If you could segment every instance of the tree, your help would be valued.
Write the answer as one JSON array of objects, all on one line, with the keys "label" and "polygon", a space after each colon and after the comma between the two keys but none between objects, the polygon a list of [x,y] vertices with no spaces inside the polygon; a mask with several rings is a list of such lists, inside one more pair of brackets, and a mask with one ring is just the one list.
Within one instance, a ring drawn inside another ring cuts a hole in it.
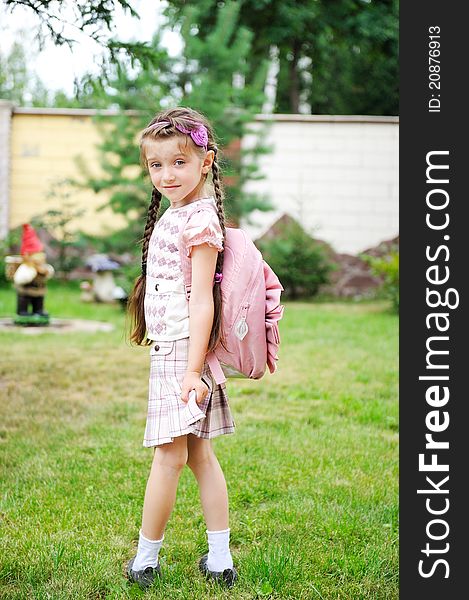
[{"label": "tree", "polygon": [[316,49],[312,46],[306,51],[312,62],[312,78],[310,84],[309,96],[314,112],[337,114],[375,114],[394,115],[399,113],[398,80],[398,0],[371,0],[367,3],[363,0],[338,0],[323,4],[322,21],[324,25],[316,39]]},{"label": "tree", "polygon": [[35,74],[31,72],[28,66],[26,52],[23,46],[18,42],[14,42],[9,53],[4,56],[0,55],[0,98],[11,101],[19,105],[47,105],[48,101],[48,93],[43,83]]},{"label": "tree", "polygon": [[77,40],[72,32],[79,32],[83,33],[102,46],[107,48],[107,54],[103,60],[103,64],[107,59],[114,60],[123,51],[132,57],[145,57],[149,51],[146,43],[140,42],[121,42],[110,37],[114,15],[117,8],[121,8],[128,14],[139,19],[138,14],[127,0],[83,0],[79,2],[51,0],[5,0],[6,8],[12,13],[19,9],[26,9],[37,17],[38,24],[35,33],[41,49],[49,38],[57,46],[68,45],[71,49]]},{"label": "tree", "polygon": [[[253,133],[250,125],[262,107],[265,98],[264,88],[267,71],[267,61],[262,62],[255,73],[249,72],[249,60],[254,34],[239,23],[240,2],[226,2],[217,9],[213,25],[203,36],[199,35],[200,10],[199,6],[190,6],[182,14],[180,24],[184,44],[182,66],[178,82],[182,93],[181,104],[190,106],[205,113],[213,124],[221,147],[225,152],[222,156],[222,167],[225,178],[231,183],[227,189],[227,215],[236,223],[255,208],[268,211],[272,206],[266,199],[243,191],[245,183],[249,180],[261,177],[257,165],[257,156],[270,150],[262,142],[263,130],[257,133],[256,143],[250,148],[240,148],[239,143],[246,133]],[[249,73],[252,79],[250,85],[244,84]]]},{"label": "tree", "polygon": [[55,264],[57,273],[56,276],[66,278],[69,272],[81,263],[80,251],[82,250],[79,236],[73,226],[73,222],[77,219],[81,218],[85,212],[84,209],[78,209],[73,199],[67,181],[56,181],[51,187],[48,197],[56,201],[61,208],[51,209],[42,214],[35,217],[32,222],[33,226],[43,228],[51,235],[50,244],[57,252],[57,258]]},{"label": "tree", "polygon": [[85,159],[80,159],[79,163],[82,174],[82,180],[73,182],[77,187],[90,188],[97,193],[105,190],[110,193],[109,199],[102,207],[110,206],[112,210],[124,216],[128,222],[128,226],[122,235],[129,244],[135,243],[141,236],[148,206],[150,187],[140,163],[137,141],[138,132],[143,129],[159,106],[171,100],[171,89],[174,84],[174,61],[161,46],[160,36],[156,33],[149,47],[151,51],[144,59],[135,57],[133,61],[123,55],[119,60],[110,60],[103,69],[100,77],[88,76],[83,78],[77,92],[78,97],[84,97],[95,106],[102,108],[117,108],[117,115],[110,117],[97,115],[96,124],[100,130],[102,141],[99,146],[102,175],[98,176],[92,174],[95,170],[90,168]]},{"label": "tree", "polygon": [[[277,104],[274,111],[282,113],[299,113],[302,106],[309,106],[312,113],[348,114],[398,114],[398,0],[268,0],[261,2],[257,0],[244,0],[240,3],[239,22],[255,33],[249,58],[249,72],[255,72],[260,62],[268,58],[272,45],[278,48],[280,68],[278,79]],[[193,2],[182,0],[168,0],[167,16],[175,25],[189,6],[196,5],[198,9],[198,36],[204,38],[215,22],[216,7],[225,4],[217,0],[200,0]],[[249,74],[245,83],[250,83]]]},{"label": "tree", "polygon": [[54,0],[5,0],[6,7],[12,12],[21,7],[26,9],[37,16],[39,25],[37,32],[39,41],[43,42],[49,36],[56,45],[72,44],[76,41],[64,32],[64,26],[68,25],[79,31],[83,32],[99,43],[103,43],[104,32],[110,30],[115,9],[119,6],[134,17],[138,15],[127,0],[88,0],[80,2],[58,2]]},{"label": "tree", "polygon": [[[290,82],[286,88],[290,97],[290,109],[286,112],[298,112],[300,81],[298,63],[301,44],[312,28],[315,11],[312,10],[315,0],[273,0],[262,2],[251,0],[237,2],[239,13],[239,23],[250,31],[253,37],[251,51],[248,58],[248,64],[246,85],[252,84],[254,75],[264,61],[268,60],[270,46],[277,46],[280,52],[281,72],[287,67]],[[188,2],[184,0],[168,0],[168,6],[165,13],[174,25],[180,20],[182,14],[192,6],[197,6],[198,24],[198,36],[204,40],[207,31],[211,30],[214,25],[217,12],[216,8],[226,4],[215,0],[203,0],[196,2]],[[287,57],[289,51],[293,51],[292,61],[286,63]]]},{"label": "tree", "polygon": [[[181,31],[184,41],[182,57],[170,58],[161,45],[160,37],[156,33],[151,44],[151,58],[137,59],[132,63],[127,59],[109,64],[99,81],[88,80],[99,104],[100,96],[119,109],[119,114],[111,119],[99,118],[98,122],[103,134],[103,141],[100,146],[103,177],[91,176],[86,164],[82,162],[83,186],[90,187],[96,192],[106,190],[111,192],[109,204],[113,210],[125,216],[130,224],[123,236],[136,240],[141,236],[151,187],[140,165],[136,140],[137,134],[161,106],[186,105],[203,112],[213,124],[222,151],[241,139],[263,101],[264,73],[260,72],[258,84],[250,88],[233,85],[234,76],[242,77],[246,71],[247,57],[250,51],[251,34],[244,28],[237,27],[237,3],[233,2],[218,10],[219,16],[211,34],[203,41],[198,38],[192,24],[196,16],[193,8],[183,17]],[[227,152],[222,162],[223,173],[228,176],[227,201],[227,216],[235,222],[255,208],[267,210],[271,207],[265,200],[243,193],[242,186],[247,179],[258,176],[254,159],[257,154],[267,150],[258,144],[247,152]]]}]

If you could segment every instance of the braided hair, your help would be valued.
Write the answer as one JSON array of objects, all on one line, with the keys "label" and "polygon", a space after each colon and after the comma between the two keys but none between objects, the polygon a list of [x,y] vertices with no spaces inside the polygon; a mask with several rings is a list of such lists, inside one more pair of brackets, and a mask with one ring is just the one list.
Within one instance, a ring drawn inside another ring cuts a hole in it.
[{"label": "braided hair", "polygon": [[[176,129],[176,125],[186,128],[202,123],[206,127],[208,135],[207,150],[212,150],[215,156],[212,165],[212,185],[215,198],[218,217],[223,236],[223,246],[226,238],[226,230],[224,206],[224,194],[218,159],[218,149],[212,128],[206,118],[200,113],[192,109],[184,107],[176,107],[159,113],[155,116],[141,134],[140,145],[140,153],[142,165],[146,168],[146,145],[149,140],[167,139],[172,136],[183,137],[186,143],[191,143],[195,152],[205,156],[205,149],[195,145],[189,137]],[[142,241],[142,272],[136,281],[128,302],[128,313],[131,319],[131,330],[130,341],[140,345],[150,345],[151,341],[146,336],[147,331],[144,310],[145,285],[149,242],[154,228],[158,220],[162,194],[153,188]],[[208,352],[212,351],[219,343],[223,344],[221,323],[222,315],[222,298],[220,285],[213,285],[214,317],[208,345]],[[222,273],[223,269],[224,251],[218,253],[216,268],[216,273]],[[207,174],[205,174],[203,185],[207,185]]]},{"label": "braided hair", "polygon": [[[223,247],[225,246],[226,232],[224,205],[224,197],[218,162],[218,151],[215,147],[215,157],[212,166],[212,178],[218,216],[219,221],[223,236]],[[220,341],[223,345],[224,341],[222,334],[222,297],[220,284],[213,287],[214,307],[214,320],[208,346],[208,351],[213,350]],[[216,268],[216,273],[223,273],[224,251],[218,253]]]},{"label": "braided hair", "polygon": [[161,194],[153,187],[142,243],[142,255],[141,274],[137,279],[128,301],[128,313],[131,319],[131,330],[130,341],[140,345],[148,345],[151,343],[146,337],[146,328],[144,312],[144,301],[146,284],[147,259],[149,243],[154,227],[157,221],[159,208],[161,201]]}]

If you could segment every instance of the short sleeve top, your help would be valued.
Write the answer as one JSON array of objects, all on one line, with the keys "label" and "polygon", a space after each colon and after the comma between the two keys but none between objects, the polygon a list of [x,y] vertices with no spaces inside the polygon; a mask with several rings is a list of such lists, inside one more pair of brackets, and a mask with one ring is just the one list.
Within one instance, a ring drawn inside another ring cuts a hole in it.
[{"label": "short sleeve top", "polygon": [[[144,304],[147,333],[148,338],[154,340],[174,340],[189,337],[189,306],[186,298],[178,244],[190,258],[194,246],[204,244],[217,248],[219,252],[223,250],[223,236],[219,221],[215,202],[213,198],[203,198],[179,208],[168,208],[156,224],[150,239],[147,258],[147,266],[146,287]],[[188,220],[188,212],[193,212]]]}]

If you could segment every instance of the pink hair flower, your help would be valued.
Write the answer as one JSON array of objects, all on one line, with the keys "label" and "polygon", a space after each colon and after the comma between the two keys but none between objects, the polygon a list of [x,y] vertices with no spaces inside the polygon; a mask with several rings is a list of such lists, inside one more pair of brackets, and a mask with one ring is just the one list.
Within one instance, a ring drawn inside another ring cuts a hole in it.
[{"label": "pink hair flower", "polygon": [[203,147],[207,150],[208,138],[208,133],[206,128],[203,124],[199,124],[195,129],[188,129],[182,126],[175,124],[176,128],[183,133],[189,134],[196,145]]}]

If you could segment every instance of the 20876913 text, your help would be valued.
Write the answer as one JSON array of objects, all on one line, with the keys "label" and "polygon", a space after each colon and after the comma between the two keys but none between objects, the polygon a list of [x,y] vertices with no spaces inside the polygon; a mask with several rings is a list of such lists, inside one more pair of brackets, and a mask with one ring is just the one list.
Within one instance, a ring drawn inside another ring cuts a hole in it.
[{"label": "20876913 text", "polygon": [[431,92],[431,96],[428,103],[428,112],[433,113],[439,113],[441,109],[441,72],[440,57],[441,53],[440,28],[439,26],[430,26],[428,29],[428,36],[429,40],[428,45],[428,87]]}]

